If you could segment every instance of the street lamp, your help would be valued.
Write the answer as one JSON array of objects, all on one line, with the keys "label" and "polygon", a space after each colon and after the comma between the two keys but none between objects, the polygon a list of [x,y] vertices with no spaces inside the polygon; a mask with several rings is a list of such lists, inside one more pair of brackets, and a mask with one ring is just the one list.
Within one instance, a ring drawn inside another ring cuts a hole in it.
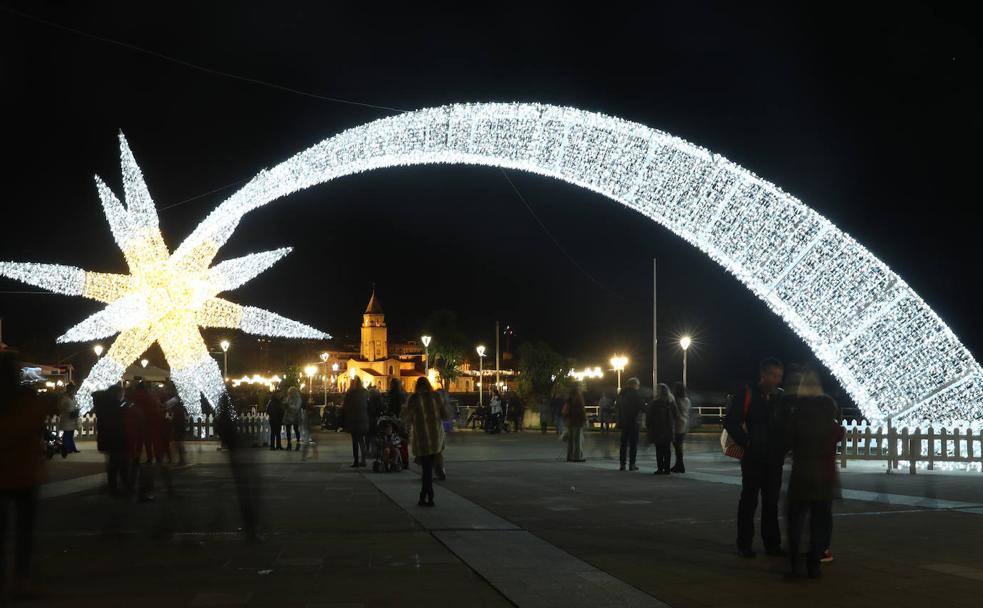
[{"label": "street lamp", "polygon": [[149,364],[149,363],[148,359],[145,359],[145,358],[141,360],[140,363],[143,368],[146,368]]},{"label": "street lamp", "polygon": [[621,387],[621,375],[628,363],[628,357],[621,355],[613,355],[610,360],[613,370],[617,372],[617,391],[620,395]]},{"label": "street lamp", "polygon": [[478,385],[479,393],[479,406],[483,406],[483,359],[485,356],[486,348],[482,345],[476,346],[476,351],[479,357],[479,381]]},{"label": "street lamp", "polygon": [[683,386],[686,387],[687,385],[687,355],[688,349],[692,342],[691,338],[688,336],[683,336],[679,342],[681,348],[683,352],[683,367],[682,378]]},{"label": "street lamp", "polygon": [[329,358],[329,353],[325,352],[320,353],[320,358],[324,367],[324,371],[322,380],[324,396],[324,405],[327,406],[327,395],[328,389],[327,380],[328,376],[327,371],[327,362]]},{"label": "street lamp", "polygon": [[428,377],[429,375],[429,346],[432,340],[431,336],[425,335],[420,338],[425,348],[425,372]]},{"label": "street lamp", "polygon": [[230,342],[227,340],[223,340],[220,342],[220,346],[223,352],[224,366],[224,377],[228,379],[228,363],[227,354],[230,347]]},{"label": "street lamp", "polygon": [[101,356],[104,351],[104,347],[100,344],[96,344],[93,348],[93,350],[97,358]]},{"label": "street lamp", "polygon": [[313,378],[317,371],[317,367],[313,365],[309,365],[305,367],[304,371],[308,378],[308,386],[309,392],[308,401],[310,401],[312,394]]}]

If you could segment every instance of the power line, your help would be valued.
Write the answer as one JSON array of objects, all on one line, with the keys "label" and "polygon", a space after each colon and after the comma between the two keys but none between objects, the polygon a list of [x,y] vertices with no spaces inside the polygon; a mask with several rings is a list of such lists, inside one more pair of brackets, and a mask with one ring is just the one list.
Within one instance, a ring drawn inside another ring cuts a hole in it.
[{"label": "power line", "polygon": [[129,43],[88,32],[6,7],[0,7],[4,11],[15,16],[105,43],[115,45],[206,73],[292,93],[321,100],[401,113],[408,110],[360,102],[342,98],[326,96],[267,81],[252,77],[232,73],[208,67]]}]

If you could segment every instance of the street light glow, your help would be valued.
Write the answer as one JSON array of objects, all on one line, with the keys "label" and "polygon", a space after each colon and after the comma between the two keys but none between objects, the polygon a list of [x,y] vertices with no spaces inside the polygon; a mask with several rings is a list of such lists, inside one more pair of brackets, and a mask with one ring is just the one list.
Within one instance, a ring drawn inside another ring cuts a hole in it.
[{"label": "street light glow", "polygon": [[680,340],[680,346],[684,351],[688,349],[692,342],[691,338],[688,336],[683,336]]},{"label": "street light glow", "polygon": [[615,355],[611,357],[610,362],[614,371],[622,372],[626,368],[628,361],[628,357],[621,355]]},{"label": "street light glow", "polygon": [[486,348],[484,345],[480,345],[476,347],[476,351],[479,357],[482,358],[485,356]]},{"label": "street light glow", "polygon": [[227,340],[223,340],[220,342],[220,346],[223,351],[224,352],[228,352],[228,351],[230,347],[230,342]]},{"label": "street light glow", "polygon": [[430,344],[432,339],[431,336],[425,335],[423,336],[422,336],[421,340],[425,348],[428,348]]},{"label": "street light glow", "polygon": [[94,354],[95,352],[96,357],[100,357],[104,351],[104,347],[100,344],[96,344],[93,348]]},{"label": "street light glow", "polygon": [[320,358],[322,362],[326,362],[329,358],[329,353],[325,352],[320,353]]},{"label": "street light glow", "polygon": [[149,365],[149,361],[146,359],[142,359],[140,362],[141,366],[144,368],[145,368]]},{"label": "street light glow", "polygon": [[311,365],[307,365],[304,369],[305,374],[310,378],[314,376],[316,374],[317,370],[316,366]]}]

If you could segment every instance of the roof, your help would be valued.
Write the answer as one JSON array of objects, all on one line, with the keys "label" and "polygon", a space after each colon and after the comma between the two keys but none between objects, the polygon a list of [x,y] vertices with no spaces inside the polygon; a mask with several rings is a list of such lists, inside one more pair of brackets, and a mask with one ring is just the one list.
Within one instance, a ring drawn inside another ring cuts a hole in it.
[{"label": "roof", "polygon": [[380,315],[384,314],[375,293],[374,288],[369,302],[364,314],[375,314]]}]

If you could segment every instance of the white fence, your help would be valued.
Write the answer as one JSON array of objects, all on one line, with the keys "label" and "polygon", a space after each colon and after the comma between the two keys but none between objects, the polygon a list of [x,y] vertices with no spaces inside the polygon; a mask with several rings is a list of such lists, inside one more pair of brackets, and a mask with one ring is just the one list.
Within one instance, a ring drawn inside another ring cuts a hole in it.
[{"label": "white fence", "polygon": [[[268,418],[265,413],[251,413],[240,416],[236,422],[237,428],[240,438],[250,440],[257,445],[265,444],[269,439],[270,432]],[[185,430],[181,439],[186,440],[208,440],[217,439],[215,432],[214,421],[210,415],[200,418],[188,418]],[[96,417],[93,413],[79,417],[75,435],[77,439],[97,439]],[[45,427],[49,432],[61,433],[58,415],[46,418]]]},{"label": "white fence", "polygon": [[839,447],[840,468],[846,468],[849,460],[886,461],[889,473],[903,464],[907,465],[911,474],[915,474],[919,461],[929,470],[940,468],[976,468],[983,471],[983,429],[974,433],[971,429],[935,429],[931,426],[923,432],[919,427],[910,432],[908,428],[898,429],[893,427],[873,429],[865,426],[845,426],[845,436]]}]

